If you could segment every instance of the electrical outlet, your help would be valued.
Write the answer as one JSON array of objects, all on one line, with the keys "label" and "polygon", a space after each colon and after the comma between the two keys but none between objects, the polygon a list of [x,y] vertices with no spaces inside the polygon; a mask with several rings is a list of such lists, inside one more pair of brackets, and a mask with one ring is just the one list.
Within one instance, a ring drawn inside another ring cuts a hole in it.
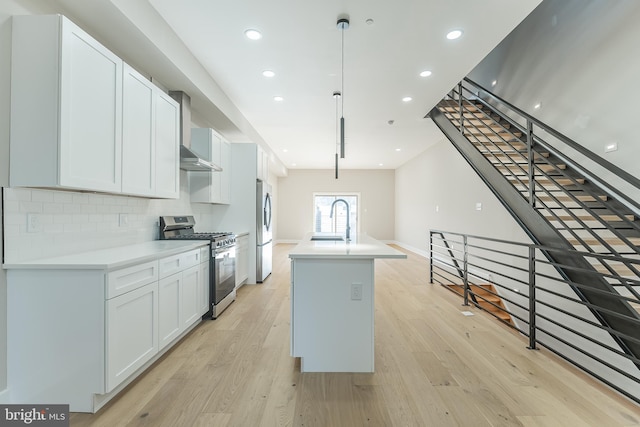
[{"label": "electrical outlet", "polygon": [[35,233],[42,232],[42,224],[40,214],[30,213],[28,214],[27,215],[27,232],[30,233]]},{"label": "electrical outlet", "polygon": [[362,291],[363,293],[362,283],[352,283],[351,288],[351,300],[362,300]]},{"label": "electrical outlet", "polygon": [[128,227],[128,215],[124,213],[120,213],[119,216],[119,227]]}]

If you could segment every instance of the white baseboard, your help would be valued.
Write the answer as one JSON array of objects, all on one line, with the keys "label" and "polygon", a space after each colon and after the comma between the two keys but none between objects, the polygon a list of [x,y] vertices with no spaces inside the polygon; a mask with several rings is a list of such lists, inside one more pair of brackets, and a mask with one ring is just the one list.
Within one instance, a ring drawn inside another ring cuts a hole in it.
[{"label": "white baseboard", "polygon": [[301,242],[301,240],[299,239],[295,240],[287,239],[282,239],[280,240],[274,241],[275,244],[297,244]]},{"label": "white baseboard", "polygon": [[388,243],[391,243],[401,247],[425,258],[425,259],[429,259],[429,253],[427,250],[414,247],[398,241],[388,241]]}]

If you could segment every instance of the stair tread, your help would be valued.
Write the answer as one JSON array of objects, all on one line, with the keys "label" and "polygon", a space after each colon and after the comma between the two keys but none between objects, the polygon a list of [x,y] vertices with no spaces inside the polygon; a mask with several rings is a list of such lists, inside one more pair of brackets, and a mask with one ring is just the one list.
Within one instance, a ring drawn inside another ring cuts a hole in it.
[{"label": "stair tread", "polygon": [[[582,241],[582,243],[577,238],[573,237],[567,239],[570,243],[574,244],[585,244],[590,246],[599,245],[604,244],[596,238],[580,238]],[[603,241],[611,245],[629,245],[617,237],[608,237],[606,238],[602,238]],[[632,245],[636,246],[640,245],[640,238],[628,238],[628,239]]]},{"label": "stair tread", "polygon": [[[545,213],[544,216],[551,220],[573,221],[576,219],[571,216],[563,214],[557,214],[554,216]],[[599,218],[606,222],[613,221],[619,221],[620,217],[616,215],[611,215],[605,214],[603,215],[599,215]],[[582,221],[598,221],[598,219],[591,215],[579,214],[575,214],[576,217]],[[636,219],[632,215],[626,218],[627,220],[633,221]]]},{"label": "stair tread", "polygon": [[604,201],[608,200],[608,196],[604,195],[599,195],[595,196],[588,194],[574,194],[572,198],[571,196],[566,194],[552,195],[554,196],[544,194],[535,196],[542,201],[553,201],[553,197],[554,198],[562,202],[570,202],[574,200],[573,197],[582,202],[595,201]]},{"label": "stair tread", "polygon": [[[555,184],[562,186],[564,182],[568,185],[573,185],[575,181],[580,184],[583,184],[587,181],[583,178],[558,178],[552,180],[546,177],[535,177],[533,181],[542,185],[547,183],[557,185]],[[520,180],[528,182],[529,180],[528,176],[525,176]]]}]

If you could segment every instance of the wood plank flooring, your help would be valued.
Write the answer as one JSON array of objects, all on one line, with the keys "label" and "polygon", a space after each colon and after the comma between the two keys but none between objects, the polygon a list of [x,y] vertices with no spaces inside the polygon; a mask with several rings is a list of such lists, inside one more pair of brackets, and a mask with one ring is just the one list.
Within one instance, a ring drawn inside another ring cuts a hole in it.
[{"label": "wood plank flooring", "polygon": [[[242,287],[235,302],[217,320],[204,322],[97,414],[71,414],[71,426],[311,426],[536,426],[640,426],[640,406],[618,395],[545,350],[527,351],[525,339],[479,310],[461,306],[457,296],[438,285],[428,284],[428,262],[410,252],[408,260],[376,260],[375,363],[376,372],[371,374],[325,373],[300,373],[299,360],[289,356],[289,260],[286,256],[293,245],[276,245],[274,251],[274,272],[264,284]],[[473,311],[474,316],[462,316],[461,310]]]}]

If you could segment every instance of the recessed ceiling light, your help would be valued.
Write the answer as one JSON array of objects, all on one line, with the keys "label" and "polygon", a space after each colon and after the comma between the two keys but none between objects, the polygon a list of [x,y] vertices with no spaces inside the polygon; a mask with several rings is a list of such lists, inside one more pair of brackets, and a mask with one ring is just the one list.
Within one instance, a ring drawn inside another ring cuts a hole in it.
[{"label": "recessed ceiling light", "polygon": [[247,29],[244,33],[246,37],[252,40],[258,40],[262,38],[262,34],[257,30],[253,29]]},{"label": "recessed ceiling light", "polygon": [[401,148],[396,148],[395,150],[396,152],[400,152],[401,150]]},{"label": "recessed ceiling light", "polygon": [[419,73],[420,77],[428,77],[432,75],[432,72],[429,70],[425,70]]},{"label": "recessed ceiling light", "polygon": [[538,103],[534,105],[534,109],[538,109],[541,108],[541,103]]},{"label": "recessed ceiling light", "polygon": [[367,25],[371,25],[374,24],[374,20],[370,18],[367,18],[369,19],[365,19],[367,20],[365,21]]},{"label": "recessed ceiling light", "polygon": [[497,80],[493,80],[491,84],[493,88],[495,85],[496,87],[497,81]]},{"label": "recessed ceiling light", "polygon": [[379,163],[378,166],[383,166],[383,163]]},{"label": "recessed ceiling light", "polygon": [[275,72],[271,70],[266,70],[262,72],[262,75],[265,77],[273,77],[275,76]]},{"label": "recessed ceiling light", "polygon": [[450,40],[454,40],[457,39],[462,36],[463,32],[462,30],[457,29],[455,30],[451,30],[451,31],[447,33],[446,38]]},{"label": "recessed ceiling light", "polygon": [[296,163],[292,163],[292,166],[297,166],[297,164]]},{"label": "recessed ceiling light", "polygon": [[281,102],[285,99],[281,96],[274,96],[273,100],[277,102]]},{"label": "recessed ceiling light", "polygon": [[288,149],[283,149],[282,151],[286,153],[287,151],[288,153]]},{"label": "recessed ceiling light", "polygon": [[404,97],[402,99],[403,102],[408,102],[412,101],[412,97],[408,96]]}]

